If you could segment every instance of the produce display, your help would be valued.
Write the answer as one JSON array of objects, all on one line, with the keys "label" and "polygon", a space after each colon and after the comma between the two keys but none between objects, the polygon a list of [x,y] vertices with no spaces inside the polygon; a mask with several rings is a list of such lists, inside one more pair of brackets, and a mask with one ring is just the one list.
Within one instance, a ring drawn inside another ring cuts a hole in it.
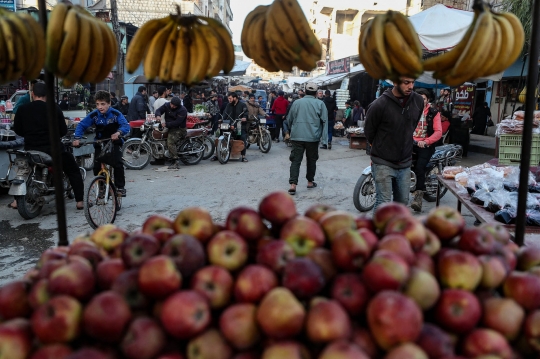
[{"label": "produce display", "polygon": [[59,1],[54,7],[49,18],[46,35],[46,54],[45,67],[56,76],[63,79],[63,84],[66,88],[78,82],[98,83],[104,80],[112,69],[116,62],[119,47],[115,34],[104,22],[96,18],[83,7],[78,5],[72,5]]},{"label": "produce display", "polygon": [[184,83],[188,86],[196,84],[205,79],[214,77],[222,70],[226,73],[230,72],[234,66],[235,62],[234,48],[230,34],[221,22],[209,17],[188,15],[182,16],[178,5],[178,14],[151,20],[142,25],[132,39],[126,55],[126,70],[131,74],[136,70],[143,60],[144,75],[149,81],[153,81],[156,77],[162,82],[172,82]]},{"label": "produce display", "polygon": [[290,72],[294,66],[306,71],[312,71],[316,66],[316,62],[322,58],[322,49],[318,39],[314,34],[297,0],[274,0],[271,5],[259,5],[246,16],[241,35],[241,44],[243,52],[256,63],[270,72],[283,71]]},{"label": "produce display", "polygon": [[37,78],[44,64],[46,51],[44,31],[40,24],[31,16],[26,13],[9,11],[2,7],[0,10],[0,83],[17,80],[22,76],[31,79]]},{"label": "produce display", "polygon": [[[505,118],[497,124],[496,136],[499,136],[503,134],[522,134],[523,132],[525,111],[515,111],[513,115]],[[533,126],[533,134],[540,134],[540,111],[534,111],[532,124]]]},{"label": "produce display", "polygon": [[536,358],[540,349],[540,249],[533,247],[516,247],[505,228],[489,225],[466,228],[464,218],[452,208],[436,207],[423,219],[414,218],[406,206],[390,202],[379,207],[371,220],[321,204],[312,205],[302,216],[297,212],[294,200],[286,192],[272,192],[262,199],[257,210],[247,207],[233,208],[224,223],[216,223],[205,209],[192,207],[181,210],[175,219],[155,214],[146,219],[139,230],[130,233],[112,224],[101,226],[92,233],[75,239],[69,247],[46,249],[35,267],[21,279],[0,287],[0,358],[18,359],[33,358],[223,359],[235,358],[292,359],[319,358],[323,359],[496,358]]}]

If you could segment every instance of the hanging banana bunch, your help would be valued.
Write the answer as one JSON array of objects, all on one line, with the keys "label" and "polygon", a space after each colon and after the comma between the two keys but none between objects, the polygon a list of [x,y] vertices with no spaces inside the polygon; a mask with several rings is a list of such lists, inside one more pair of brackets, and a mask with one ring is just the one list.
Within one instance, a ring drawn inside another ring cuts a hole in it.
[{"label": "hanging banana bunch", "polygon": [[178,14],[148,21],[136,32],[129,46],[126,57],[126,69],[129,73],[133,73],[143,61],[144,76],[151,82],[157,77],[161,82],[170,82],[183,83],[188,86],[196,84],[207,78],[215,77],[222,69],[226,73],[230,72],[234,66],[235,60],[234,49],[230,35],[226,28],[218,21],[208,17],[187,15],[182,17],[178,6]]}]

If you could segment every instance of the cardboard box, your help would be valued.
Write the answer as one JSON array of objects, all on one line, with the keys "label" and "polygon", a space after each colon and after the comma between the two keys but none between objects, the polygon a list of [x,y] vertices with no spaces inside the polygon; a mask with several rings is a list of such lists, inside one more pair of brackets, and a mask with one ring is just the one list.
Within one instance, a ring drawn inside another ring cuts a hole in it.
[{"label": "cardboard box", "polygon": [[350,136],[349,143],[349,148],[352,149],[358,149],[365,150],[367,146],[367,141],[364,135],[351,134]]}]

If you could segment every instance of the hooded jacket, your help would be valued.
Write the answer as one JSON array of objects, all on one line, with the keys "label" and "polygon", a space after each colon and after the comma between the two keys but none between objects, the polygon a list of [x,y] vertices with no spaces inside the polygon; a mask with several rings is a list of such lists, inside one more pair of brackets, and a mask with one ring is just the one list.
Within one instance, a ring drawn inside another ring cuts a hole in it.
[{"label": "hooded jacket", "polygon": [[365,132],[367,140],[372,146],[371,153],[371,159],[373,163],[384,165],[397,169],[408,168],[411,164],[413,145],[413,134],[422,115],[424,107],[422,96],[412,91],[406,104],[402,106],[398,99],[394,95],[391,89],[388,89],[377,99],[370,105],[366,115],[365,128]]},{"label": "hooded jacket", "polygon": [[275,115],[285,115],[287,111],[287,108],[289,104],[289,101],[282,96],[278,96],[275,100],[271,108],[272,112],[273,110]]},{"label": "hooded jacket", "polygon": [[171,103],[167,102],[156,110],[155,115],[163,118],[167,128],[171,129],[178,128],[186,128],[187,111],[185,107],[181,105],[173,110],[171,107]]}]

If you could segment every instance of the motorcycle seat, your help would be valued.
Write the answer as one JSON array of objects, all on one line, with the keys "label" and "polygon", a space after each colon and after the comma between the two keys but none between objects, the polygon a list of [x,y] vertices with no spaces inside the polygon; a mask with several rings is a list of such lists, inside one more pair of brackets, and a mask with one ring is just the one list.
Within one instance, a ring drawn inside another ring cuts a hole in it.
[{"label": "motorcycle seat", "polygon": [[201,129],[187,129],[187,133],[186,137],[194,137],[198,136],[203,135],[203,130]]},{"label": "motorcycle seat", "polygon": [[27,151],[30,155],[32,160],[35,164],[48,166],[52,166],[53,162],[52,157],[48,154],[40,151],[36,151],[30,150],[32,151]]}]

